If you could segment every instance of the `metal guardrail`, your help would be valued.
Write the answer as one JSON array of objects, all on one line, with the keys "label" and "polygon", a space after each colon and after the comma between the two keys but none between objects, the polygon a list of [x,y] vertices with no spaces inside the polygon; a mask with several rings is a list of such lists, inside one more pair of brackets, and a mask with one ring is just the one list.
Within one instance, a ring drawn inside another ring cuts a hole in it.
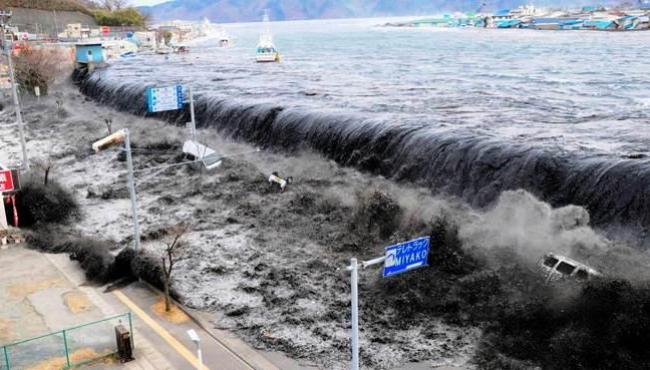
[{"label": "metal guardrail", "polygon": [[0,351],[0,370],[40,368],[40,366],[48,366],[68,369],[98,360],[116,354],[117,350],[115,331],[115,325],[127,325],[123,320],[128,321],[129,330],[131,334],[131,344],[134,349],[132,313],[123,314],[92,322],[1,346]]}]

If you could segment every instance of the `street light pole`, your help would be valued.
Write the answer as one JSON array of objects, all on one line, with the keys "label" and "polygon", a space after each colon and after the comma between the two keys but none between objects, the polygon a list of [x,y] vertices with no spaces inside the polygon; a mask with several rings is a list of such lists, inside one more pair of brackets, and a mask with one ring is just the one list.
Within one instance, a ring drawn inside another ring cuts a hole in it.
[{"label": "street light pole", "polygon": [[128,185],[130,194],[132,213],[134,233],[134,247],[135,251],[139,251],[140,247],[140,233],[138,217],[137,212],[137,202],[135,182],[133,166],[131,147],[130,137],[130,133],[128,129],[123,129],[125,136],[125,148],[127,160],[128,176]]},{"label": "street light pole", "polygon": [[27,153],[25,136],[24,129],[24,125],[21,110],[17,89],[17,85],[15,79],[15,73],[12,60],[12,46],[11,42],[6,48],[9,70],[11,78],[12,90],[16,116],[17,122],[19,129],[19,134],[22,148],[23,160],[23,165],[25,170],[29,171],[30,167]]},{"label": "street light pole", "polygon": [[352,258],[349,268],[351,272],[351,336],[352,358],[351,370],[359,370],[359,334],[358,311],[358,264],[356,258]]}]

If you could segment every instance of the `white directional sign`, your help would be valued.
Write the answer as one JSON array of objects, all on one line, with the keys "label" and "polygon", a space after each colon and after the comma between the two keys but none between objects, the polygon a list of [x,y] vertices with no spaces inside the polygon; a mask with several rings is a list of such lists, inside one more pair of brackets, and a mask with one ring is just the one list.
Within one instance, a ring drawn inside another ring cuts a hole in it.
[{"label": "white directional sign", "polygon": [[184,103],[184,90],[182,85],[173,85],[175,86],[159,87],[148,87],[146,93],[148,111],[152,113],[173,110],[177,110],[182,108]]}]

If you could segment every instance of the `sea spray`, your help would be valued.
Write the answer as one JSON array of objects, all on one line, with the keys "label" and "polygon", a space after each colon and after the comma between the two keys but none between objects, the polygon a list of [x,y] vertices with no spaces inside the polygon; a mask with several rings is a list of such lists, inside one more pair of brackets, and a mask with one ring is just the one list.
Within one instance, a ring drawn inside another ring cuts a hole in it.
[{"label": "sea spray", "polygon": [[[650,226],[650,198],[647,193],[650,182],[650,159],[620,159],[554,151],[475,135],[436,132],[428,124],[407,124],[365,118],[359,115],[332,114],[260,104],[244,104],[203,95],[196,98],[197,119],[200,127],[213,127],[226,136],[269,148],[291,151],[303,148],[315,150],[343,165],[352,166],[399,181],[406,181],[425,186],[436,192],[459,196],[476,206],[481,207],[492,204],[504,190],[525,189],[554,206],[579,205],[587,208],[595,225],[607,228],[622,225],[629,229],[642,230]],[[147,115],[143,86],[107,80],[95,75],[78,78],[81,92],[103,103],[139,115]],[[189,119],[187,111],[180,110],[154,115],[177,124],[183,124]]]},{"label": "sea spray", "polygon": [[[551,252],[559,253],[563,255],[571,255],[574,246],[579,244],[592,251],[604,251],[611,242],[595,233],[589,226],[589,214],[582,207],[570,206],[554,209],[547,204],[537,199],[527,192],[519,190],[504,192],[490,209],[467,222],[460,225],[459,234],[464,244],[491,249],[506,246],[513,249],[522,261],[531,264],[537,263],[544,254]],[[500,261],[493,261],[497,266],[501,265]]]}]

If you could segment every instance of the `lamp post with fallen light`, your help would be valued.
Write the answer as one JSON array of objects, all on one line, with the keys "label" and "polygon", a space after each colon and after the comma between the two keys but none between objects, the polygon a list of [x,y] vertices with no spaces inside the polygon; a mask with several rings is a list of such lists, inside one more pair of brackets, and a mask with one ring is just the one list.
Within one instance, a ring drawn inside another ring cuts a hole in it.
[{"label": "lamp post with fallen light", "polygon": [[139,223],[137,213],[137,198],[131,149],[130,134],[129,129],[123,129],[98,141],[92,144],[93,150],[97,153],[118,144],[124,143],[124,148],[126,155],[128,174],[128,185],[130,196],[132,212],[133,224],[134,249],[138,251],[140,247],[140,234]]}]

